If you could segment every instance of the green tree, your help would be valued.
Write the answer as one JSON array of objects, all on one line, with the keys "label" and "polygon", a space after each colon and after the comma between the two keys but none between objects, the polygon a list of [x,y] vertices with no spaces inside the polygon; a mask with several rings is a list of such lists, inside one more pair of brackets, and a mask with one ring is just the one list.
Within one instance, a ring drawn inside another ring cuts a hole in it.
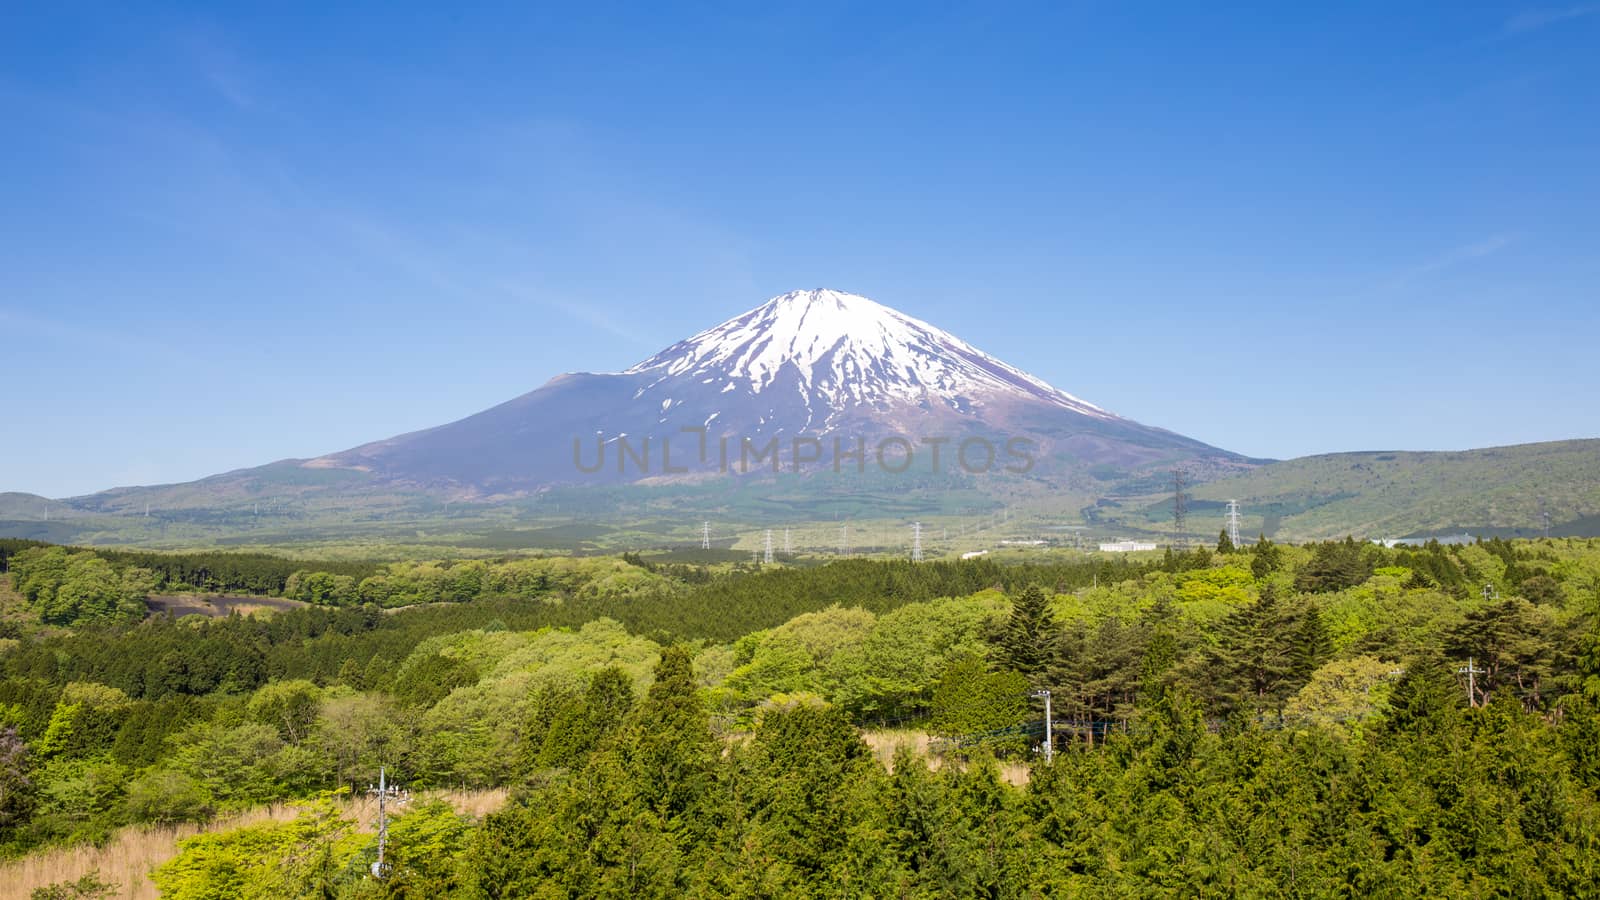
[{"label": "green tree", "polygon": [[1226,528],[1220,531],[1216,549],[1217,554],[1233,554],[1237,550]]},{"label": "green tree", "polygon": [[442,898],[459,896],[465,889],[467,877],[461,866],[471,838],[471,823],[443,800],[428,800],[409,808],[391,822],[385,853],[387,872],[384,882],[384,896],[392,898]]},{"label": "green tree", "polygon": [[13,725],[0,726],[0,841],[30,817],[35,806],[36,788],[29,774],[28,749]]},{"label": "green tree", "polygon": [[[928,726],[931,733],[952,738],[983,736],[995,737],[993,733],[1015,728],[1028,718],[1028,681],[1021,673],[1008,670],[992,673],[985,661],[974,653],[954,660],[949,666],[934,693],[933,716]],[[1026,746],[1027,738],[1019,733],[1007,749],[1016,750]]]},{"label": "green tree", "polygon": [[1032,681],[1043,676],[1053,659],[1059,632],[1048,598],[1042,588],[1033,583],[1014,596],[1012,613],[996,640],[996,658],[1001,667],[1022,673]]},{"label": "green tree", "polygon": [[1263,533],[1252,548],[1251,570],[1252,576],[1259,581],[1282,568],[1282,549],[1267,539]]},{"label": "green tree", "polygon": [[632,727],[633,735],[624,755],[632,779],[645,804],[666,823],[687,817],[711,788],[714,780],[716,753],[694,679],[690,652],[682,646],[664,647],[652,682]]},{"label": "green tree", "polygon": [[330,801],[324,800],[306,806],[294,821],[285,823],[269,822],[226,831],[205,833],[180,841],[178,854],[150,874],[162,897],[171,900],[309,900],[336,897],[350,860],[368,839],[353,832],[350,822],[342,818]]},{"label": "green tree", "polygon": [[249,700],[246,711],[254,721],[276,728],[283,739],[292,744],[299,744],[309,736],[318,716],[322,692],[313,682],[303,679],[271,682],[259,688]]},{"label": "green tree", "polygon": [[1471,661],[1483,671],[1473,681],[1476,705],[1486,705],[1497,690],[1508,689],[1532,709],[1542,705],[1544,685],[1553,673],[1555,648],[1550,636],[1551,624],[1546,611],[1521,598],[1514,597],[1467,614],[1463,622],[1451,630],[1447,638],[1447,649],[1457,657]]},{"label": "green tree", "polygon": [[1259,713],[1275,708],[1292,689],[1296,662],[1296,648],[1288,617],[1278,602],[1276,592],[1269,583],[1262,591],[1257,601],[1235,609],[1217,628],[1217,646],[1205,655],[1205,664],[1196,675],[1197,686],[1213,697],[1220,711],[1229,714],[1242,711]]},{"label": "green tree", "polygon": [[1295,590],[1305,593],[1323,593],[1341,590],[1359,585],[1372,575],[1374,567],[1373,559],[1367,547],[1348,537],[1343,541],[1330,541],[1317,545],[1313,558],[1296,572]]}]

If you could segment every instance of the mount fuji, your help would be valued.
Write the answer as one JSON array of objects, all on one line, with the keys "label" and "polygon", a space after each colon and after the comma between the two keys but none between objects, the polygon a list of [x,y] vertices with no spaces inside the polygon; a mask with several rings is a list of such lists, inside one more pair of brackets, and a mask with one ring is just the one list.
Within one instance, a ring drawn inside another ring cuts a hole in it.
[{"label": "mount fuji", "polygon": [[521,397],[452,423],[296,463],[303,468],[365,472],[365,481],[468,499],[518,496],[556,485],[699,479],[727,468],[728,453],[706,452],[706,446],[763,447],[813,439],[823,448],[818,463],[825,469],[841,435],[848,449],[898,439],[895,451],[980,437],[997,445],[1016,438],[1026,442],[1034,477],[1063,478],[1093,470],[1101,482],[1183,462],[1201,474],[1249,466],[1243,458],[1181,435],[1128,420],[1007,364],[940,329],[856,294],[822,289],[789,292],[666,349],[619,373],[568,373]]}]

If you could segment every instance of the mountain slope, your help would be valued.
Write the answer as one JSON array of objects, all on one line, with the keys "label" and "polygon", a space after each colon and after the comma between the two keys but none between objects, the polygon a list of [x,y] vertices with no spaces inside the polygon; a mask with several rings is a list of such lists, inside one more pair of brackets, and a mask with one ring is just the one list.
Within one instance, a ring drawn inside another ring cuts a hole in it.
[{"label": "mountain slope", "polygon": [[[1396,537],[1460,533],[1533,536],[1542,533],[1547,513],[1551,535],[1600,535],[1600,440],[1574,440],[1451,452],[1375,452],[1320,455],[1269,464],[1239,476],[1202,485],[1193,491],[1200,509],[1219,516],[1221,501],[1238,498],[1246,514],[1246,526],[1296,540],[1345,536]],[[1171,505],[1152,500],[1150,513],[1159,518]]]},{"label": "mountain slope", "polygon": [[[819,441],[819,467],[829,466],[834,437],[845,450],[899,437],[914,447],[928,441],[982,439],[998,445],[1018,436],[1035,446],[1039,474],[1060,476],[1095,465],[1127,471],[1189,459],[1222,468],[1244,465],[1242,458],[1191,439],[1120,417],[981,352],[953,335],[859,296],[828,290],[788,293],[668,348],[620,373],[562,375],[536,391],[454,423],[361,446],[304,463],[307,468],[359,470],[387,483],[472,497],[517,495],[553,485],[630,481],[667,475],[699,476],[724,470],[727,456],[707,450],[725,441],[744,471],[743,442],[760,449],[776,438],[781,452],[799,438]],[[648,446],[644,465],[621,462],[623,446],[636,452]],[[668,460],[662,448],[674,445],[679,456]]]}]

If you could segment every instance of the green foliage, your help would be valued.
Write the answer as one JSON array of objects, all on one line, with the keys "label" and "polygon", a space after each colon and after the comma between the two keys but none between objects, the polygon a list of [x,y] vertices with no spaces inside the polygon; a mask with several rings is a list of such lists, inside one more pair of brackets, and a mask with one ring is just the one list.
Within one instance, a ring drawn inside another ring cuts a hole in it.
[{"label": "green foliage", "polygon": [[[376,606],[310,608],[271,616],[103,625],[54,636],[29,636],[0,654],[0,843],[9,853],[54,840],[97,840],[122,823],[201,821],[219,812],[368,783],[381,765],[407,785],[509,786],[513,802],[480,824],[423,804],[394,821],[386,881],[372,879],[373,837],[325,815],[297,826],[261,825],[196,840],[160,876],[175,896],[769,896],[1520,895],[1589,896],[1600,890],[1593,851],[1600,838],[1600,551],[1591,541],[1396,549],[1340,544],[1175,558],[1171,571],[1125,570],[1118,581],[1093,568],[1004,573],[1017,599],[983,588],[922,600],[918,593],[962,585],[966,575],[870,562],[693,580],[675,569],[623,562],[614,594],[588,588],[608,566],[528,566],[539,599],[475,600],[382,614]],[[1023,673],[984,665],[1016,654],[1054,698],[1059,753],[1020,789],[1003,782],[989,756],[1004,740],[962,747],[936,770],[904,750],[888,772],[862,743],[860,727],[891,720],[907,728],[969,737],[1035,719]],[[491,588],[499,563],[434,565],[462,596]],[[1456,671],[1471,658],[1479,670],[1471,706]],[[1340,588],[1354,558],[1371,573]],[[1476,588],[1496,584],[1506,599],[1485,601]],[[1246,567],[1277,550],[1278,565]],[[716,610],[711,598],[743,598]]]},{"label": "green foliage", "polygon": [[[982,657],[968,655],[956,659],[949,665],[934,692],[931,717],[928,724],[929,733],[949,737],[986,735],[1017,727],[1029,716],[1028,700],[1029,684],[1026,676],[1014,671],[991,672]],[[1017,745],[1025,744],[1026,740],[1018,740]]]},{"label": "green foliage", "polygon": [[102,881],[98,869],[86,873],[74,880],[61,882],[34,889],[30,894],[30,900],[109,900],[118,894],[119,884]]},{"label": "green foliage", "polygon": [[1346,731],[1359,734],[1366,723],[1382,717],[1388,705],[1388,699],[1399,673],[1397,665],[1372,656],[1361,656],[1350,659],[1330,662],[1312,672],[1307,682],[1285,707],[1284,719],[1296,727],[1317,726],[1328,728],[1336,733]]},{"label": "green foliage", "polygon": [[292,823],[265,823],[225,832],[204,833],[180,842],[178,855],[155,870],[151,877],[163,897],[173,900],[302,900],[334,896],[341,882],[345,882],[348,863],[366,839],[352,831],[351,823],[340,817],[331,802],[323,801],[307,806]]},{"label": "green foliage", "polygon": [[1012,612],[996,642],[997,660],[1002,667],[1021,673],[1031,679],[1038,679],[1048,668],[1059,633],[1048,599],[1042,589],[1036,585],[1030,585],[1014,597]]},{"label": "green foliage", "polygon": [[91,552],[69,552],[63,547],[37,547],[19,551],[10,561],[13,582],[44,623],[55,625],[98,624],[136,620],[144,616],[144,601],[155,580],[147,569],[129,569],[119,575],[108,562]]},{"label": "green foliage", "polygon": [[1350,537],[1341,542],[1329,542],[1317,545],[1313,558],[1296,573],[1295,590],[1308,593],[1322,593],[1341,590],[1358,585],[1372,575],[1375,567],[1372,554],[1366,545],[1359,544]]},{"label": "green foliage", "polygon": [[1219,538],[1217,543],[1216,552],[1223,555],[1235,553],[1237,549],[1232,540],[1225,527],[1219,534]]},{"label": "green foliage", "polygon": [[383,881],[384,895],[393,898],[437,898],[457,896],[464,888],[467,877],[460,864],[472,836],[472,822],[459,814],[447,803],[440,800],[430,800],[409,808],[390,823],[385,855],[386,876]]}]

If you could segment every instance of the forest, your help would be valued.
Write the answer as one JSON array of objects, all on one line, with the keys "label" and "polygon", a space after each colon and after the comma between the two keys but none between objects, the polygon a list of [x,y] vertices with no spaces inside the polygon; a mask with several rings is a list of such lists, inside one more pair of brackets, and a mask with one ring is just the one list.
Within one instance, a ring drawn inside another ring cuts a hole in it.
[{"label": "forest", "polygon": [[[1224,537],[1215,547],[1133,561],[1075,556],[1045,565],[852,559],[812,565],[710,568],[627,557],[456,560],[320,567],[293,561],[211,561],[212,571],[288,571],[262,591],[291,596],[324,576],[342,587],[290,612],[213,619],[138,616],[134,597],[195,566],[74,548],[8,547],[8,635],[0,640],[0,850],[13,858],[49,846],[101,841],[128,824],[198,822],[284,799],[304,803],[300,817],[190,837],[152,876],[165,897],[901,896],[1586,896],[1600,893],[1600,541],[1555,539],[1390,549],[1354,541],[1233,547]],[[390,826],[384,865],[375,871],[377,837],[335,802],[375,780],[379,769],[411,789],[506,787],[505,807],[475,819],[437,801],[404,806]]]}]

